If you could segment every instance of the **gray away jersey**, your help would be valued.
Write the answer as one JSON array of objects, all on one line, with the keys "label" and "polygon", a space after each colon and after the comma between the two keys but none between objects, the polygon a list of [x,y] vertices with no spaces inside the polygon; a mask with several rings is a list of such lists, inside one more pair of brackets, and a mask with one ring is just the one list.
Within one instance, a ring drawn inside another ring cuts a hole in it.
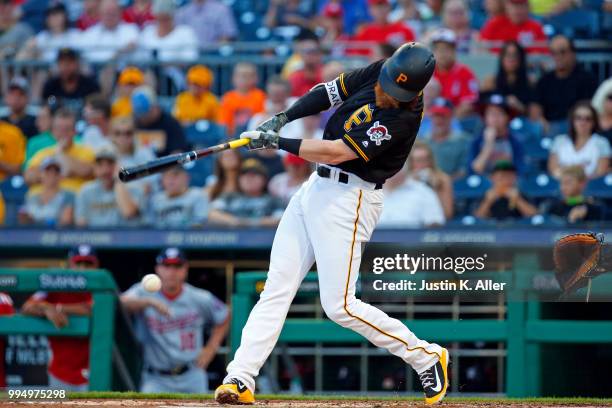
[{"label": "gray away jersey", "polygon": [[207,220],[209,208],[208,199],[201,188],[190,187],[184,194],[177,197],[168,197],[164,191],[154,194],[150,207],[149,222],[156,227],[188,227],[201,225]]},{"label": "gray away jersey", "polygon": [[[76,197],[75,206],[75,219],[85,219],[88,227],[113,227],[121,225],[134,226],[141,224],[141,217],[137,217],[133,219],[127,220],[121,215],[116,201],[116,195],[114,190],[105,190],[100,180],[94,180],[83,186]],[[141,210],[142,214],[145,200],[141,188],[129,188],[130,194]]]},{"label": "gray away jersey", "polygon": [[156,309],[149,307],[135,316],[135,327],[137,336],[143,347],[144,365],[161,370],[168,370],[181,365],[194,362],[203,346],[203,332],[205,326],[221,324],[228,317],[228,309],[226,305],[208,291],[200,289],[188,284],[184,284],[182,291],[175,299],[170,300],[160,292],[146,292],[140,282],[132,286],[125,294],[129,296],[144,298],[149,297],[155,298],[167,305],[171,313],[171,317],[162,316]]}]

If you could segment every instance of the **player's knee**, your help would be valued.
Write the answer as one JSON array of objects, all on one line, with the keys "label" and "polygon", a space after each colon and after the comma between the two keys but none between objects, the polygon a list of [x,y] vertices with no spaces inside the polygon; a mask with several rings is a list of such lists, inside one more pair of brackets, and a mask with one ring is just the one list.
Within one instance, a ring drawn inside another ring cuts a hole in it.
[{"label": "player's knee", "polygon": [[322,306],[325,313],[328,318],[338,324],[343,325],[348,324],[351,318],[347,312],[342,302],[333,301],[329,302],[322,300]]}]

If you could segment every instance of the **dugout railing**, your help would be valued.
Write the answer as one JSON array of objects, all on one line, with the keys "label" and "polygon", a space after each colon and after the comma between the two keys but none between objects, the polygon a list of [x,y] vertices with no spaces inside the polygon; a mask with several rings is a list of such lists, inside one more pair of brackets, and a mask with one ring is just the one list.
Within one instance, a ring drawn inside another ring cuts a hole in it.
[{"label": "dugout railing", "polygon": [[117,286],[111,274],[104,270],[94,270],[81,272],[64,269],[28,269],[0,268],[0,291],[8,293],[15,292],[35,292],[40,290],[50,292],[91,292],[93,304],[90,316],[69,316],[68,325],[60,329],[57,328],[45,318],[34,317],[17,314],[9,316],[0,316],[0,336],[23,334],[27,334],[66,337],[89,337],[89,391],[103,391],[112,389],[113,379],[113,354]]},{"label": "dugout railing", "polygon": [[[598,321],[553,319],[545,318],[542,313],[542,305],[535,287],[544,281],[549,286],[554,279],[551,272],[539,269],[537,255],[525,252],[516,254],[510,270],[484,272],[479,277],[495,276],[497,280],[512,282],[511,288],[497,306],[498,316],[484,319],[431,319],[403,320],[406,325],[421,338],[445,344],[455,344],[461,342],[487,342],[504,344],[505,348],[502,352],[491,354],[500,357],[507,356],[503,373],[503,394],[513,397],[542,396],[542,346],[546,344],[577,344],[612,343],[612,320]],[[290,318],[286,320],[278,342],[291,354],[291,344],[298,343],[302,345],[309,343],[313,345],[311,351],[315,354],[322,349],[313,346],[324,343],[328,345],[352,343],[358,348],[367,343],[361,336],[326,319],[320,318]],[[232,298],[233,316],[231,330],[231,353],[235,352],[239,344],[242,328],[263,287],[266,273],[252,272],[236,275],[235,294]],[[318,296],[316,273],[311,271],[304,281],[297,296]],[[593,295],[612,295],[612,275],[604,275],[597,278],[597,285],[593,286]],[[368,365],[365,361],[360,372],[363,393],[363,384],[367,384]],[[411,276],[403,273],[402,279],[422,279],[425,275]],[[583,295],[581,290],[573,300],[580,300]],[[378,354],[369,351],[361,356]],[[276,350],[277,357],[284,352]],[[437,272],[427,272],[434,277]]]}]

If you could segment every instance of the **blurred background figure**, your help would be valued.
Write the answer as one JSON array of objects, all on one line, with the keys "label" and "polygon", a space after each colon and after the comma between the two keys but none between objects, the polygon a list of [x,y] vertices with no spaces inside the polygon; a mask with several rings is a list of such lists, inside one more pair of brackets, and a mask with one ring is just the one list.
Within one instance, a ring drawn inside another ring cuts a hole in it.
[{"label": "blurred background figure", "polygon": [[40,106],[36,116],[35,122],[38,133],[27,141],[24,168],[26,168],[30,160],[37,151],[55,144],[55,140],[51,132],[51,125],[54,112],[53,105],[49,104],[44,104]]},{"label": "blurred background figure", "polygon": [[526,54],[524,50],[517,42],[512,41],[505,43],[500,52],[498,69],[496,75],[486,78],[481,87],[481,92],[489,92],[499,94],[505,97],[508,104],[520,115],[527,115],[529,104],[533,102],[534,96],[534,92],[532,84],[528,76]]},{"label": "blurred background figure", "polygon": [[418,179],[409,176],[408,169],[404,168],[394,176],[388,179],[384,186],[385,193],[383,209],[379,220],[378,225],[389,228],[419,228],[439,226],[443,225],[445,221],[444,211],[437,195],[428,185]]},{"label": "blurred background figure", "polygon": [[0,120],[0,182],[10,176],[21,173],[21,166],[25,158],[26,140],[19,128],[7,122]]},{"label": "blurred background figure", "polygon": [[209,203],[207,197],[201,188],[189,187],[189,175],[185,169],[181,166],[177,166],[163,173],[162,178],[162,190],[153,194],[150,204],[149,215],[149,223],[156,228],[183,228],[201,226],[206,222],[209,215]]},{"label": "blurred background figure", "polygon": [[141,223],[141,217],[144,213],[145,207],[143,192],[134,185],[129,186],[117,181],[117,157],[112,148],[107,147],[99,150],[96,154],[94,168],[94,180],[83,185],[76,197],[75,206],[75,221],[77,226],[98,228],[137,225]]},{"label": "blurred background figure", "polygon": [[397,0],[397,6],[389,15],[389,22],[401,22],[410,28],[415,35],[417,39],[420,39],[425,29],[425,25],[422,16],[423,12],[428,13],[426,5],[415,0]]},{"label": "blurred background figure", "polygon": [[343,19],[344,15],[344,11],[340,3],[328,2],[322,9],[319,18],[319,25],[318,29],[322,30],[322,34],[320,40],[321,47],[333,56],[343,56],[346,44],[340,44],[347,41],[351,38],[344,30],[344,23]]},{"label": "blurred background figure", "polygon": [[219,103],[218,99],[210,90],[213,80],[213,75],[209,68],[202,65],[195,65],[188,70],[186,78],[188,89],[177,95],[174,106],[173,113],[174,117],[184,126],[202,120],[206,120],[216,122],[219,117]]},{"label": "blurred background figure", "polygon": [[238,150],[227,150],[219,154],[215,162],[214,173],[206,189],[207,194],[211,202],[215,200],[224,194],[234,193],[238,192],[238,179],[240,172],[242,161],[241,155]]},{"label": "blurred background figure", "polygon": [[289,74],[287,79],[291,85],[291,95],[298,97],[303,95],[316,85],[322,82],[322,71],[323,67],[322,54],[318,39],[314,35],[311,37],[307,36],[297,40],[295,50],[300,62],[300,67]]},{"label": "blurred background figure", "polygon": [[256,159],[251,158],[246,160],[242,163],[238,180],[238,192],[222,194],[211,203],[211,211],[209,215],[209,220],[214,223],[235,227],[242,226],[252,226],[269,227],[277,225],[284,210],[284,206],[280,200],[270,195],[267,191],[268,173],[264,165]]},{"label": "blurred background figure", "polygon": [[176,6],[174,0],[153,0],[152,12],[156,20],[145,26],[139,36],[138,47],[145,52],[142,58],[169,63],[186,62],[192,62],[198,57],[198,42],[195,31],[191,26],[184,24],[175,24],[175,14]]},{"label": "blurred background figure", "polygon": [[267,11],[264,17],[264,24],[270,28],[294,26],[307,28],[312,26],[312,22],[309,17],[312,17],[311,11],[306,3],[300,0],[270,0]]},{"label": "blurred background figure", "polygon": [[27,24],[20,22],[17,10],[16,3],[11,0],[0,0],[0,60],[9,59],[15,56],[21,47],[33,34],[32,30]]},{"label": "blurred background figure", "polygon": [[[89,363],[89,337],[52,337],[48,337],[52,357],[48,366],[49,388],[70,391],[88,391]],[[26,315],[36,316],[47,319],[58,329],[67,326],[69,322],[69,316],[90,316],[92,306],[92,297],[90,292],[46,292],[40,291],[32,295],[23,306],[21,312]],[[99,261],[94,249],[88,245],[81,245],[70,250],[68,257],[68,268],[83,271],[99,268]]]},{"label": "blurred background figure", "polygon": [[176,25],[186,25],[192,28],[196,34],[197,42],[201,47],[213,45],[219,42],[228,41],[237,37],[238,33],[237,26],[232,11],[223,2],[216,0],[192,0],[194,1],[188,2],[177,11],[175,21]]},{"label": "blurred background figure", "polygon": [[465,0],[448,0],[443,3],[442,10],[442,20],[443,26],[453,31],[456,38],[456,51],[463,54],[468,53],[471,51],[473,41],[477,38],[477,31],[471,27],[469,7]]},{"label": "blurred background figure", "polygon": [[278,174],[271,178],[268,187],[271,195],[283,201],[286,205],[292,197],[309,177],[312,172],[312,167],[309,162],[299,157],[292,154],[286,154],[283,159],[283,163],[285,167],[285,172]]},{"label": "blurred background figure", "polygon": [[152,0],[134,0],[131,5],[130,5],[123,10],[122,16],[122,20],[127,23],[135,24],[141,29],[147,24],[154,21],[155,17],[152,10]]},{"label": "blurred background figure", "polygon": [[75,25],[79,30],[84,31],[98,23],[100,20],[100,6],[101,0],[83,0],[83,10],[81,14],[77,19]]},{"label": "blurred background figure", "polygon": [[536,85],[534,102],[530,107],[530,115],[531,119],[542,124],[546,132],[551,136],[567,132],[567,114],[573,105],[580,100],[590,99],[596,88],[596,81],[594,76],[579,66],[576,59],[575,48],[572,40],[562,35],[557,35],[550,40],[550,52],[554,61],[554,69],[542,75]]},{"label": "blurred background figure", "polygon": [[112,117],[124,116],[128,116],[132,115],[131,97],[133,90],[145,83],[145,75],[139,68],[132,66],[126,66],[120,73],[117,80],[115,97],[112,103],[111,112]]},{"label": "blurred background figure", "polygon": [[138,142],[144,146],[152,148],[159,157],[187,150],[188,144],[183,129],[180,124],[175,118],[160,107],[154,90],[150,87],[144,85],[137,88],[132,92],[131,99],[132,110],[134,117],[137,131],[136,135]]},{"label": "blurred background figure", "polygon": [[73,225],[74,203],[75,198],[74,194],[60,187],[60,182],[62,178],[61,171],[62,171],[60,162],[54,157],[50,156],[43,160],[40,166],[40,174],[41,188],[39,192],[29,194],[26,199],[25,205],[19,210],[19,223],[39,225],[50,227],[59,227]]},{"label": "blurred background figure", "polygon": [[424,183],[435,192],[443,209],[443,212],[446,219],[452,218],[454,206],[452,179],[446,173],[439,168],[432,151],[428,145],[420,141],[415,142],[407,161],[407,169],[409,177]]},{"label": "blurred background figure", "polygon": [[542,213],[549,216],[560,219],[570,224],[585,222],[601,221],[603,214],[602,206],[589,197],[585,197],[585,191],[588,179],[582,166],[569,166],[561,169],[560,180],[560,188],[561,198],[552,199],[542,205]]},{"label": "blurred background figure", "polygon": [[599,116],[600,134],[608,139],[608,141],[612,143],[612,77],[602,82],[594,95],[591,102],[592,105],[596,110]]},{"label": "blurred background figure", "polygon": [[86,97],[83,113],[84,118],[87,124],[81,135],[81,143],[89,147],[94,150],[98,150],[102,148],[108,148],[112,147],[112,142],[110,136],[111,106],[107,97],[100,94],[93,94]]},{"label": "blurred background figure", "polygon": [[[161,291],[149,292],[143,288],[141,283],[137,283],[121,295],[120,300],[124,309],[134,317],[135,327],[138,340],[142,343],[144,364],[142,368],[140,391],[146,393],[170,392],[175,393],[208,393],[208,377],[206,371],[226,336],[230,325],[230,315],[228,307],[210,292],[187,283],[189,265],[185,254],[178,248],[170,247],[162,250],[156,259],[155,272],[161,280]],[[210,336],[205,343],[203,336],[205,328],[211,328]]]},{"label": "blurred background figure", "polygon": [[550,151],[548,166],[549,173],[558,179],[561,175],[563,167],[578,165],[583,168],[588,178],[596,178],[604,175],[610,170],[611,147],[607,139],[597,133],[598,129],[598,118],[597,111],[591,106],[589,101],[583,101],[577,103],[569,112],[569,134],[558,135],[553,141]]},{"label": "blurred background figure", "polygon": [[80,111],[87,96],[100,91],[99,86],[95,78],[85,75],[81,71],[80,57],[78,53],[75,49],[67,48],[63,48],[58,51],[57,60],[57,73],[49,77],[43,86],[42,97],[43,101],[58,103],[65,107],[70,107],[76,111]]},{"label": "blurred background figure", "polygon": [[483,111],[485,127],[481,134],[474,139],[471,145],[468,160],[470,171],[479,174],[489,174],[497,162],[501,160],[512,161],[515,171],[521,172],[524,165],[524,152],[518,137],[509,125],[511,117],[512,111],[506,100],[502,95],[497,94],[493,94],[488,96],[483,96],[483,100],[481,104]]},{"label": "blurred background figure", "polygon": [[505,221],[531,217],[537,213],[536,207],[527,201],[520,193],[517,187],[517,170],[512,162],[505,160],[501,160],[495,163],[490,176],[492,182],[492,186],[485,194],[484,198],[474,213],[475,216],[482,219],[491,219],[499,221]]},{"label": "blurred background figure", "polygon": [[468,66],[457,62],[457,39],[455,33],[448,29],[442,28],[433,32],[431,36],[431,42],[436,62],[434,77],[441,85],[441,95],[450,101],[455,107],[455,115],[460,118],[465,117],[473,111],[473,106],[478,97],[478,82],[474,74]]},{"label": "blurred background figure", "polygon": [[221,102],[220,111],[219,122],[227,127],[228,135],[233,135],[245,129],[249,119],[255,114],[263,111],[266,97],[265,93],[261,89],[257,88],[258,78],[257,69],[255,65],[245,62],[241,62],[235,65],[232,77],[232,84],[234,88],[223,95]]},{"label": "blurred background figure", "polygon": [[18,127],[26,138],[30,138],[34,136],[38,133],[35,122],[36,120],[34,116],[29,114],[27,110],[29,99],[29,90],[28,81],[23,77],[13,77],[9,83],[7,92],[4,96],[4,102],[9,110],[8,114],[0,119],[10,123]]}]

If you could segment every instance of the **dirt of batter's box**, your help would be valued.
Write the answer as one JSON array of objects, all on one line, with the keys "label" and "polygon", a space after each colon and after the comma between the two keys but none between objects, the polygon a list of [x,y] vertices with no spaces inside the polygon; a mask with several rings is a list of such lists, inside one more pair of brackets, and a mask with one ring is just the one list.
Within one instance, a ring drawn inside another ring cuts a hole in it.
[{"label": "dirt of batter's box", "polygon": [[[108,408],[211,408],[233,407],[226,405],[222,406],[211,400],[196,401],[192,400],[153,400],[141,399],[109,400],[102,399],[98,400],[72,400],[50,401],[0,401],[0,408],[34,407],[41,408],[74,408],[78,407],[91,408],[97,407]],[[362,401],[338,400],[316,400],[310,401],[292,400],[260,400],[252,407],[269,408],[424,408],[428,406],[423,403],[404,401],[378,401],[374,400]],[[527,403],[509,403],[504,401],[478,402],[468,403],[447,401],[437,406],[441,408],[486,408],[490,407],[501,408],[565,408],[570,406],[574,408],[599,408],[602,406],[584,405],[570,405]]]}]

